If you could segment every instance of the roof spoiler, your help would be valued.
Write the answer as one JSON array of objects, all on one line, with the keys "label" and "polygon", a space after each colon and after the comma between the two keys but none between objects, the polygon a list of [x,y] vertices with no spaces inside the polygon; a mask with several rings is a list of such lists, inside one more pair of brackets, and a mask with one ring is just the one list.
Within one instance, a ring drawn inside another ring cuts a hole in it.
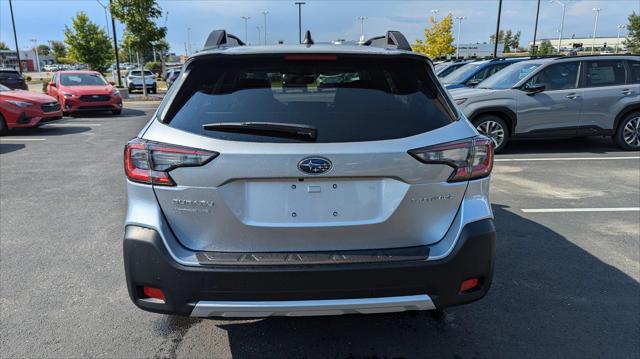
[{"label": "roof spoiler", "polygon": [[391,49],[396,49],[408,51],[412,51],[411,47],[405,36],[401,32],[397,31],[388,31],[386,36],[379,36],[371,38],[361,44],[364,46],[370,46]]},{"label": "roof spoiler", "polygon": [[210,33],[203,47],[203,50],[208,49],[223,47],[227,47],[244,46],[245,44],[236,36],[228,33],[224,30],[215,30]]}]

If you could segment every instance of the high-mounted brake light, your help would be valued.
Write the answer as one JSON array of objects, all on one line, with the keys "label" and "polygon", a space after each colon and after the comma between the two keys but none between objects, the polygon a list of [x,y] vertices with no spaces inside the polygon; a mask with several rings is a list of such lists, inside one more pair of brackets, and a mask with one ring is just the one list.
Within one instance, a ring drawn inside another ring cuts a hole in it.
[{"label": "high-mounted brake light", "polygon": [[215,152],[196,149],[148,141],[137,138],[132,140],[126,145],[124,155],[124,161],[125,173],[129,180],[136,182],[156,185],[175,186],[175,183],[169,175],[169,171],[179,167],[183,167],[202,166],[219,155]]},{"label": "high-mounted brake light", "polygon": [[426,163],[431,163],[446,164],[455,169],[447,182],[456,182],[482,178],[490,175],[493,165],[493,142],[489,139],[485,137],[475,137],[469,139],[416,149],[409,151],[409,154],[421,162]]}]

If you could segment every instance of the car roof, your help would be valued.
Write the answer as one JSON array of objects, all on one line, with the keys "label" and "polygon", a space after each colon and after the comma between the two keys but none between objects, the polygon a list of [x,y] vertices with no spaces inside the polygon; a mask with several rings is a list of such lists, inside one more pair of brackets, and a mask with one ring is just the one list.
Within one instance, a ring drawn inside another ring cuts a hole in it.
[{"label": "car roof", "polygon": [[279,45],[257,46],[240,46],[228,47],[222,46],[217,48],[207,49],[193,55],[192,58],[196,58],[213,54],[236,55],[259,55],[282,54],[351,54],[374,55],[397,55],[402,54],[428,58],[424,55],[403,50],[384,48],[372,46],[367,46],[344,44],[317,43],[312,45]]},{"label": "car roof", "polygon": [[100,74],[100,73],[96,71],[86,70],[60,70],[62,71],[57,71],[57,73],[64,74],[83,74],[81,73],[90,74]]}]

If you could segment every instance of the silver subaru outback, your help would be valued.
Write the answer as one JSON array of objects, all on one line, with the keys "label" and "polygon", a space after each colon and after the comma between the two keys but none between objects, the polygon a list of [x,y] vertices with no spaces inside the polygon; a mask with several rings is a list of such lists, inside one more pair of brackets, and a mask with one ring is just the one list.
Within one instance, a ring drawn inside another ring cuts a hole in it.
[{"label": "silver subaru outback", "polygon": [[152,119],[125,148],[124,165],[127,178],[128,202],[124,238],[124,262],[129,295],[138,307],[153,312],[201,317],[245,317],[326,315],[439,309],[479,300],[491,286],[495,248],[495,232],[488,192],[493,160],[492,141],[480,135],[457,110],[435,76],[429,58],[413,53],[403,35],[392,31],[359,45],[315,45],[307,32],[304,45],[256,47],[245,46],[238,38],[219,29],[210,35],[204,50],[191,57]]}]

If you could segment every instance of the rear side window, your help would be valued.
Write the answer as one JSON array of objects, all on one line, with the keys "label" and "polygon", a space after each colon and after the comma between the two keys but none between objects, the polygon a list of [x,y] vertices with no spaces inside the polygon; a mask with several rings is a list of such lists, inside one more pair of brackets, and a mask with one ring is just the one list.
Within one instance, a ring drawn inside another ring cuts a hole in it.
[{"label": "rear side window", "polygon": [[640,83],[640,61],[628,61],[628,64],[630,72],[628,78],[629,78],[628,83]]},{"label": "rear side window", "polygon": [[299,139],[253,134],[203,130],[203,124],[260,122],[310,126],[317,130],[316,142],[353,142],[391,139],[412,136],[445,126],[456,119],[456,114],[445,97],[427,63],[423,60],[372,57],[360,58],[327,56],[322,60],[308,61],[289,56],[281,56],[255,59],[237,59],[199,60],[190,66],[187,76],[162,120],[172,127],[206,136],[227,140],[259,142],[298,142]]},{"label": "rear side window", "polygon": [[591,87],[612,86],[625,84],[625,71],[624,62],[621,60],[610,60],[606,61],[590,61],[586,62],[586,87]]}]

